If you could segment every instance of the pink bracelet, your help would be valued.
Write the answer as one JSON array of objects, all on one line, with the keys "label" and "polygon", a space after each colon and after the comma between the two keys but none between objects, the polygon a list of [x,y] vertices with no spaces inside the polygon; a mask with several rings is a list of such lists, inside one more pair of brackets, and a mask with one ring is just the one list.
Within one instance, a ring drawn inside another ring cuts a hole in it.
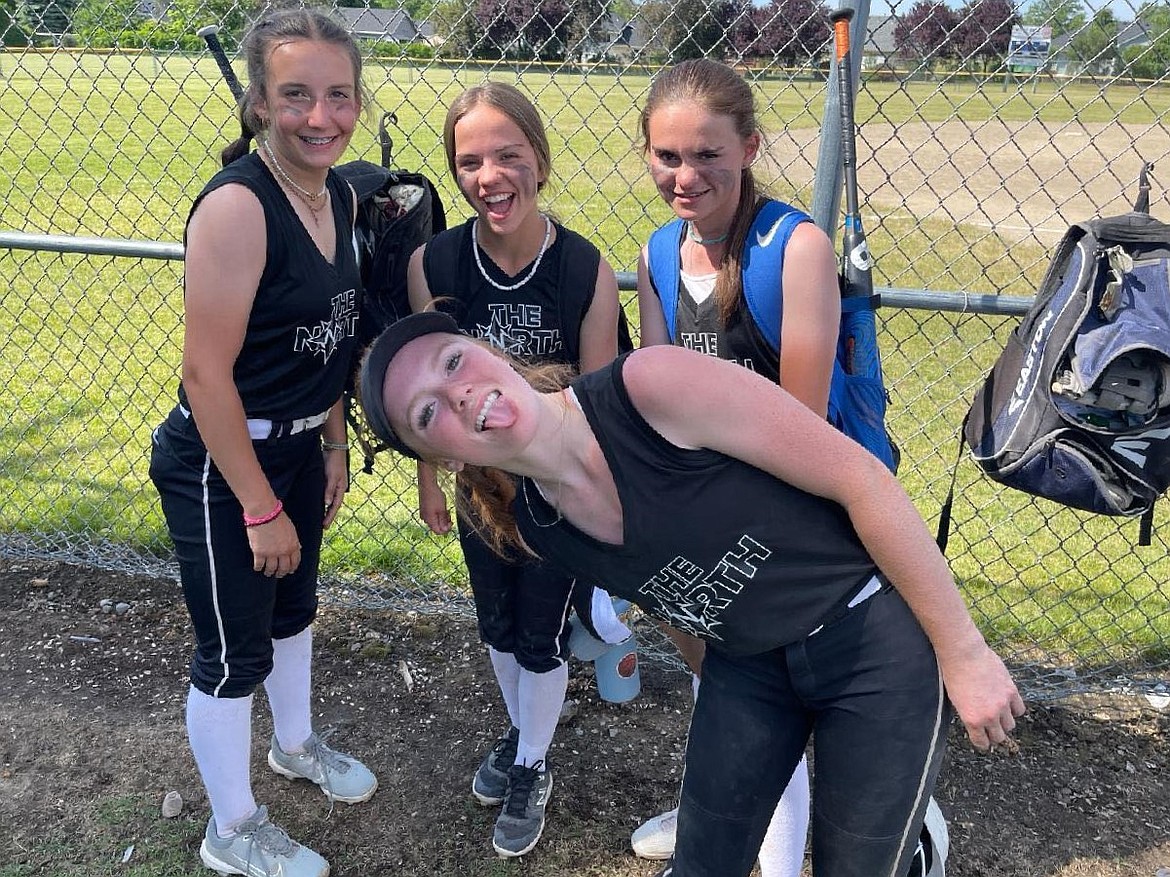
[{"label": "pink bracelet", "polygon": [[283,502],[278,498],[275,506],[272,511],[262,516],[256,517],[250,516],[245,512],[243,516],[245,527],[250,528],[260,526],[268,523],[276,519],[283,511]]}]

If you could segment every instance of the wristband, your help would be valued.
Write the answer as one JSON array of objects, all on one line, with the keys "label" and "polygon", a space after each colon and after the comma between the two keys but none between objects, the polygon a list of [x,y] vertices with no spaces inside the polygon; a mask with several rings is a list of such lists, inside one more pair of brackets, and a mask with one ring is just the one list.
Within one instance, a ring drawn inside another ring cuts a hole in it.
[{"label": "wristband", "polygon": [[322,440],[322,447],[324,450],[337,451],[344,451],[349,449],[349,445],[348,442],[335,442],[327,440]]},{"label": "wristband", "polygon": [[276,519],[283,511],[283,502],[278,498],[275,506],[272,511],[262,516],[256,517],[250,516],[245,512],[243,516],[245,527],[250,528],[257,527],[268,523]]}]

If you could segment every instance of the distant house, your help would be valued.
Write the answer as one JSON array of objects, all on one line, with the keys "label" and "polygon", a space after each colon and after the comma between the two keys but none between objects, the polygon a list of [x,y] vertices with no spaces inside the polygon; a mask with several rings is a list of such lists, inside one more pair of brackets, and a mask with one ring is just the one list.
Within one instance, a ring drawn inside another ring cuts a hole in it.
[{"label": "distant house", "polygon": [[[1115,63],[1112,59],[1107,65],[1108,69],[1101,69],[1101,64],[1091,64],[1078,57],[1071,44],[1076,34],[1061,34],[1054,36],[1051,43],[1048,68],[1051,73],[1061,76],[1075,76],[1087,73],[1092,74],[1111,75],[1114,71]],[[1150,28],[1146,22],[1138,20],[1130,22],[1117,22],[1117,32],[1115,44],[1119,56],[1131,47],[1148,45],[1152,42]]]},{"label": "distant house", "polygon": [[1124,53],[1126,49],[1136,46],[1146,46],[1152,42],[1151,29],[1149,25],[1141,20],[1130,22],[1119,22],[1119,28],[1116,42],[1118,53]]},{"label": "distant house", "polygon": [[867,38],[863,45],[861,66],[863,70],[868,70],[891,66],[895,63],[896,47],[894,36],[897,20],[894,15],[878,15],[869,17],[867,31]]},{"label": "distant house", "polygon": [[405,44],[426,41],[427,37],[405,9],[356,8],[338,7],[337,14],[354,38],[399,44]]},{"label": "distant house", "polygon": [[593,29],[593,33],[581,45],[581,59],[585,61],[608,61],[629,62],[638,51],[645,47],[647,25],[640,19],[628,20],[612,13],[606,13]]}]

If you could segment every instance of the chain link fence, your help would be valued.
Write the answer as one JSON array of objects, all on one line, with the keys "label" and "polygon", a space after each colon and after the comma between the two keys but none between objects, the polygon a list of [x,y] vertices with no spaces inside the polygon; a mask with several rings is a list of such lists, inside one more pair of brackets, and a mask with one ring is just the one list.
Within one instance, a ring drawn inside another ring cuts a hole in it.
[{"label": "chain link fence", "polygon": [[[0,6],[0,171],[8,194],[0,208],[1,332],[0,390],[8,417],[0,432],[0,553],[53,558],[128,571],[172,575],[169,547],[147,470],[150,431],[174,403],[181,327],[181,239],[187,209],[236,130],[230,93],[194,31],[214,22],[230,55],[257,8],[224,0],[5,0]],[[1051,247],[1071,221],[1129,210],[1142,162],[1161,163],[1170,149],[1170,4],[1039,0],[1024,8],[1003,0],[972,0],[962,7],[896,0],[887,7],[861,3],[855,20],[859,169],[864,218],[886,306],[879,313],[893,432],[903,452],[902,481],[927,519],[935,520],[956,466],[958,428],[972,396],[1044,272]],[[463,204],[445,171],[440,134],[445,107],[463,88],[489,77],[514,82],[534,98],[548,124],[555,164],[547,208],[598,245],[621,274],[628,311],[638,248],[670,214],[648,181],[637,137],[637,115],[654,72],[675,59],[705,54],[732,62],[754,85],[767,138],[757,175],[773,194],[807,207],[812,202],[825,113],[832,50],[826,7],[811,0],[587,0],[407,0],[403,8],[335,8],[361,43],[376,114],[396,114],[394,163],[432,176],[456,220]],[[1166,510],[1159,505],[1152,546],[1137,547],[1136,522],[1089,516],[995,487],[965,461],[959,464],[949,560],[979,623],[1036,699],[1109,688],[1163,694],[1170,683],[1170,558]],[[412,466],[382,454],[371,473],[358,473],[341,522],[327,536],[324,573],[332,599],[351,605],[470,612],[457,541],[432,538],[417,521]],[[351,155],[378,160],[373,124],[355,134]],[[1156,171],[1151,212],[1170,214]],[[661,640],[650,636],[651,654],[669,660]],[[826,226],[838,222],[835,196]]]}]

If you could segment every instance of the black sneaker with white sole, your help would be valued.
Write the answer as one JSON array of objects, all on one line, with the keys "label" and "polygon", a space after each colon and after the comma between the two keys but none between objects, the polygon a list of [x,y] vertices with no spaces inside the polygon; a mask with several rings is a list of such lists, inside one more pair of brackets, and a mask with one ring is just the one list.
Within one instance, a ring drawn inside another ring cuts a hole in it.
[{"label": "black sneaker with white sole", "polygon": [[532,767],[514,764],[508,772],[509,784],[502,811],[496,822],[493,837],[493,847],[499,855],[507,857],[521,856],[533,849],[539,840],[545,824],[545,812],[551,795],[553,783],[552,772],[541,761]]},{"label": "black sneaker with white sole", "polygon": [[499,738],[484,758],[473,779],[472,792],[477,801],[485,806],[501,805],[505,797],[508,785],[508,772],[514,764],[518,745],[519,729],[512,726],[505,736]]}]

